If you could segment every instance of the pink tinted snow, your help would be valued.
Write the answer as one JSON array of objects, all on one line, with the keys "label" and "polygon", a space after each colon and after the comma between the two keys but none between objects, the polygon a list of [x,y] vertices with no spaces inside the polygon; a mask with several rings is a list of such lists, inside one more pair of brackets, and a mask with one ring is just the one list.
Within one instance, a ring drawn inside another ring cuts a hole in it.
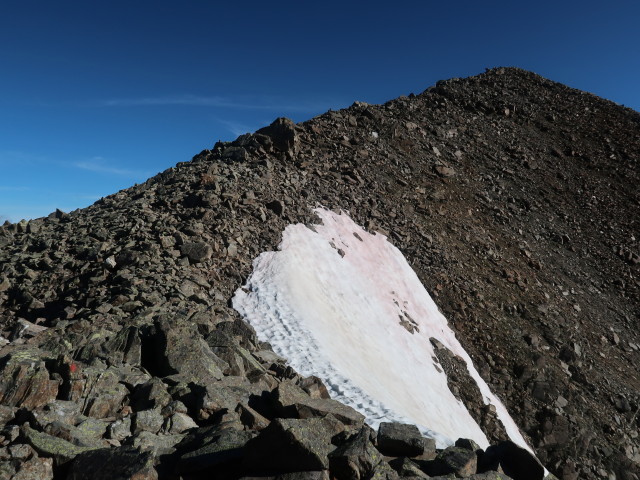
[{"label": "pink tinted snow", "polygon": [[[435,355],[429,338],[433,337],[466,362],[468,370],[483,394],[485,403],[493,404],[512,441],[530,450],[503,404],[495,397],[474,367],[470,358],[457,339],[428,293],[400,251],[381,234],[370,234],[354,223],[346,213],[337,214],[325,209],[315,209],[323,224],[309,228],[301,224],[286,227],[278,252],[264,252],[254,262],[254,270],[245,287],[236,292],[232,305],[255,329],[261,341],[270,342],[276,353],[288,359],[290,365],[304,375],[317,375],[325,381],[333,397],[362,412],[374,429],[382,421],[402,421],[416,424],[442,447],[461,437],[473,439],[484,449],[489,445],[486,437],[464,406],[448,389],[446,375],[434,362]],[[418,330],[412,334],[400,324],[401,319],[414,321]]]}]

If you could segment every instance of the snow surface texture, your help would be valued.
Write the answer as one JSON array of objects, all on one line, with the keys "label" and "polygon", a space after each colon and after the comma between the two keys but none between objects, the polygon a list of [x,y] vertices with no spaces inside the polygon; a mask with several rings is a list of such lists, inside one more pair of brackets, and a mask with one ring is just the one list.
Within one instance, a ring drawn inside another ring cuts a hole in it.
[{"label": "snow surface texture", "polygon": [[[346,213],[337,214],[325,209],[315,209],[323,224],[310,227],[300,224],[286,227],[278,252],[264,252],[253,262],[254,271],[243,288],[237,290],[232,305],[255,329],[259,339],[270,343],[277,354],[287,358],[291,366],[304,376],[316,375],[324,381],[332,397],[354,408],[366,416],[367,423],[376,429],[383,420],[417,424],[424,435],[434,438],[439,448],[452,444],[456,438],[473,438],[483,449],[489,445],[486,437],[462,403],[455,398],[448,388],[446,374],[439,368],[429,338],[433,337],[465,361],[470,374],[477,384],[487,404],[493,404],[512,441],[531,451],[502,403],[495,397],[479,374],[430,296],[400,251],[381,234],[370,234],[354,223]],[[401,320],[417,327],[413,334],[400,324]]]}]

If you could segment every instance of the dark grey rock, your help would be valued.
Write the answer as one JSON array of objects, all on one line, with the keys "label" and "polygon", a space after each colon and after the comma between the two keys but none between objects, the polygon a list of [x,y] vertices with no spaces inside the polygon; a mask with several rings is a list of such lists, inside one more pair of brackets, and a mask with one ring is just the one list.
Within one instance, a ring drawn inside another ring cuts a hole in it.
[{"label": "dark grey rock", "polygon": [[244,462],[254,473],[293,472],[319,470],[326,470],[329,466],[328,454],[334,449],[331,443],[332,436],[336,434],[335,423],[326,418],[311,418],[307,419],[276,419],[255,438],[248,442],[245,448]]},{"label": "dark grey rock", "polygon": [[465,449],[472,451],[477,452],[482,450],[476,442],[470,439],[461,438],[457,440],[456,439],[455,446],[457,447]]},{"label": "dark grey rock", "polygon": [[223,378],[222,369],[226,364],[212,352],[210,348],[198,332],[196,325],[191,323],[181,323],[173,324],[165,318],[156,323],[156,334],[150,339],[149,362],[156,362],[152,366],[156,375],[165,376],[178,373],[187,379],[203,385]]},{"label": "dark grey rock", "polygon": [[166,431],[171,434],[177,434],[185,432],[194,428],[198,428],[197,423],[190,417],[186,413],[176,412],[170,416],[167,420],[166,425]]},{"label": "dark grey rock", "polygon": [[490,470],[497,471],[500,469],[508,476],[516,480],[542,480],[544,477],[544,468],[536,458],[528,451],[522,448],[510,441],[504,441],[499,444],[488,447],[481,458],[479,469],[481,473]]},{"label": "dark grey rock", "polygon": [[396,423],[382,422],[379,427],[377,438],[377,447],[380,452],[388,456],[399,456],[416,457],[422,455],[425,449],[425,442],[416,425]]},{"label": "dark grey rock", "polygon": [[188,242],[180,246],[181,253],[189,258],[193,262],[198,263],[203,262],[211,258],[213,251],[212,247],[208,243],[202,242]]},{"label": "dark grey rock", "polygon": [[150,410],[145,410],[135,413],[133,419],[133,433],[136,434],[145,431],[156,434],[160,431],[164,422],[164,418],[158,409],[148,409]]},{"label": "dark grey rock", "polygon": [[430,478],[419,468],[421,467],[417,463],[406,457],[400,457],[390,461],[389,464],[398,474],[400,477],[405,478],[421,479]]},{"label": "dark grey rock", "polygon": [[178,444],[183,441],[185,435],[180,434],[174,435],[155,434],[148,431],[142,431],[133,438],[128,444],[130,443],[133,447],[142,451],[150,451],[157,457],[164,455],[170,455],[176,452]]},{"label": "dark grey rock", "polygon": [[128,446],[108,449],[98,449],[78,455],[71,465],[66,480],[157,480],[158,476],[154,466],[154,455],[150,452],[142,452]]},{"label": "dark grey rock", "polygon": [[45,433],[36,431],[25,425],[21,430],[25,440],[29,443],[40,456],[53,458],[55,466],[63,465],[74,459],[79,454],[95,449],[94,447],[81,447],[77,446],[72,443]]},{"label": "dark grey rock", "polygon": [[424,462],[423,469],[430,476],[453,474],[457,477],[468,477],[476,473],[478,469],[478,459],[476,453],[470,450],[453,446],[450,446],[438,454],[434,460]]},{"label": "dark grey rock", "polygon": [[241,431],[231,428],[221,430],[210,436],[206,436],[202,439],[203,445],[182,455],[178,463],[178,471],[182,474],[191,474],[199,472],[211,471],[232,464],[239,464],[244,455],[244,448],[246,443],[256,435],[253,432]]},{"label": "dark grey rock", "polygon": [[329,461],[331,474],[337,478],[371,478],[379,464],[385,462],[382,454],[376,449],[371,441],[373,433],[369,427],[365,425],[359,432],[346,442],[338,447],[329,454]]},{"label": "dark grey rock", "polygon": [[107,431],[107,437],[115,440],[122,441],[128,437],[132,434],[131,430],[132,424],[131,416],[127,416],[122,418],[115,421],[108,426]]},{"label": "dark grey rock", "polygon": [[272,124],[257,131],[255,134],[264,135],[270,138],[273,145],[278,151],[286,153],[288,158],[291,158],[297,152],[299,140],[295,129],[295,125],[290,119],[284,118],[277,118]]},{"label": "dark grey rock", "polygon": [[314,398],[310,397],[308,393],[296,385],[288,381],[284,381],[279,386],[274,393],[275,402],[277,407],[283,416],[297,418],[306,418],[323,417],[330,414],[347,425],[359,427],[364,423],[364,416],[352,408],[332,399]]}]

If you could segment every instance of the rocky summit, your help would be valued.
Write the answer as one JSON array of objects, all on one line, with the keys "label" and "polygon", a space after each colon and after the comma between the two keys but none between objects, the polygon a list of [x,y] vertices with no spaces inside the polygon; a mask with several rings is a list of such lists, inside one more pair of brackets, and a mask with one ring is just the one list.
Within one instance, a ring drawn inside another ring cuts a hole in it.
[{"label": "rocky summit", "polygon": [[[374,106],[359,102],[296,125],[283,117],[256,132],[213,147],[143,183],[104,198],[84,209],[0,227],[0,479],[199,479],[272,478],[283,479],[448,478],[529,480],[555,476],[560,479],[640,479],[640,282],[638,274],[640,255],[640,113],[516,68],[496,68],[475,77],[442,81],[424,92]],[[452,393],[465,404],[493,445],[484,450],[465,438],[441,451],[413,425],[383,423],[376,432],[365,424],[362,414],[330,398],[321,379],[301,376],[261,341],[230,305],[230,300],[251,273],[252,262],[261,252],[277,249],[284,228],[291,223],[317,224],[312,209],[320,205],[336,211],[344,210],[369,231],[382,233],[401,250],[446,317],[484,379],[504,403],[538,457],[509,442],[493,410],[486,407],[459,358],[435,345]]]}]

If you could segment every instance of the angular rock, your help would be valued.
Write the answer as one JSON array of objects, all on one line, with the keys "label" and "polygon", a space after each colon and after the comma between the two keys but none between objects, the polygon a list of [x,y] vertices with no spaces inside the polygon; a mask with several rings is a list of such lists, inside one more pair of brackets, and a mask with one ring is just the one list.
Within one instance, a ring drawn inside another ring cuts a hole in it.
[{"label": "angular rock", "polygon": [[406,457],[400,457],[389,462],[389,465],[397,472],[399,476],[403,478],[424,479],[429,478],[426,473],[422,471],[417,463]]},{"label": "angular rock", "polygon": [[0,425],[4,425],[14,419],[18,408],[4,405],[0,405]]},{"label": "angular rock", "polygon": [[125,417],[117,420],[112,423],[108,426],[107,433],[108,438],[115,440],[122,441],[132,435],[132,420],[130,416]]},{"label": "angular rock", "polygon": [[315,376],[308,376],[310,377],[303,378],[298,382],[298,386],[299,386],[313,398],[330,399],[330,395],[327,388],[319,377]]},{"label": "angular rock", "polygon": [[504,441],[499,444],[488,447],[481,458],[479,469],[480,473],[491,470],[497,472],[500,468],[508,476],[516,480],[543,480],[545,472],[544,468],[540,463],[530,452],[522,448],[510,441]]},{"label": "angular rock", "polygon": [[154,455],[150,452],[143,452],[126,446],[116,448],[95,450],[78,455],[71,465],[66,480],[157,480],[158,476],[154,466]]},{"label": "angular rock", "polygon": [[131,405],[134,410],[144,410],[154,408],[163,408],[169,404],[172,400],[171,395],[168,393],[166,384],[159,379],[155,377],[144,383],[137,385],[134,390],[130,400]]},{"label": "angular rock", "polygon": [[214,354],[199,333],[195,324],[189,323],[179,323],[172,325],[166,318],[156,322],[156,333],[150,341],[145,362],[149,364],[155,375],[164,376],[179,373],[184,377],[203,385],[222,378],[223,374],[221,368],[227,365]]},{"label": "angular rock", "polygon": [[133,431],[134,435],[144,431],[156,434],[160,431],[164,422],[164,418],[158,409],[151,409],[145,410],[136,413],[133,418]]},{"label": "angular rock", "polygon": [[74,459],[79,454],[95,449],[92,447],[79,447],[67,441],[32,429],[25,425],[21,431],[26,441],[37,451],[40,456],[53,458],[54,465],[58,466],[63,465]]},{"label": "angular rock", "polygon": [[198,412],[198,420],[205,420],[214,415],[226,412],[234,413],[239,403],[247,403],[252,395],[261,395],[260,388],[249,383],[246,378],[238,377],[228,376],[216,382],[210,382],[201,392],[202,395],[195,405]]},{"label": "angular rock", "polygon": [[372,480],[399,480],[399,476],[391,467],[385,460],[376,465],[371,473],[369,478]]},{"label": "angular rock", "polygon": [[157,457],[164,455],[170,455],[176,452],[176,446],[183,441],[185,435],[180,434],[174,435],[161,435],[152,433],[147,431],[143,431],[136,435],[131,442],[131,446],[142,451],[151,452]]},{"label": "angular rock", "polygon": [[230,428],[221,430],[210,436],[204,436],[201,441],[203,444],[197,448],[182,455],[178,463],[177,469],[182,474],[191,474],[199,472],[212,471],[221,468],[230,464],[239,464],[243,457],[246,443],[256,435],[251,432],[238,430]]},{"label": "angular rock", "polygon": [[129,392],[125,385],[120,383],[121,373],[116,367],[109,367],[105,369],[97,367],[89,367],[82,370],[77,366],[75,371],[70,374],[70,387],[65,399],[84,405],[82,414],[96,418],[114,417],[120,411]]},{"label": "angular rock", "polygon": [[287,417],[298,418],[306,418],[323,417],[330,414],[345,424],[358,427],[363,425],[364,421],[364,416],[352,408],[332,399],[313,398],[301,388],[290,382],[284,381],[279,386],[274,393],[274,397],[276,405],[282,415]]},{"label": "angular rock", "polygon": [[376,449],[371,441],[371,437],[373,433],[369,427],[365,426],[355,435],[345,443],[337,448],[329,454],[329,461],[331,474],[337,478],[371,478],[377,466],[384,461],[382,454]]},{"label": "angular rock", "polygon": [[80,413],[82,406],[76,403],[65,400],[54,400],[43,407],[32,411],[30,414],[31,425],[42,430],[50,423],[59,422],[68,425],[76,425],[84,420],[86,417]]},{"label": "angular rock", "polygon": [[[11,480],[51,480],[54,478],[53,473],[53,460],[50,458],[40,458],[37,455],[20,462],[15,473],[11,478]],[[2,478],[2,467],[0,467],[0,478]]]},{"label": "angular rock", "polygon": [[108,354],[113,363],[127,363],[134,366],[139,366],[141,363],[141,341],[138,327],[128,327],[121,330],[115,337],[111,339],[104,345],[104,349]]},{"label": "angular rock", "polygon": [[457,477],[468,477],[476,473],[478,468],[478,459],[476,453],[470,450],[453,446],[450,446],[438,454],[435,459],[424,463],[424,471],[430,476],[453,474]]},{"label": "angular rock", "polygon": [[240,416],[241,422],[248,428],[252,430],[259,431],[265,428],[269,425],[270,421],[250,406],[247,401],[247,403],[240,403],[236,409],[236,411]]},{"label": "angular rock", "polygon": [[245,448],[244,462],[254,473],[287,472],[294,472],[320,470],[326,470],[329,466],[328,454],[334,449],[331,443],[331,437],[337,433],[335,423],[328,418],[310,418],[308,419],[276,419],[255,438],[249,441]]},{"label": "angular rock", "polygon": [[43,406],[56,399],[60,382],[52,378],[46,367],[40,352],[34,349],[20,348],[10,353],[0,360],[0,403],[6,406],[21,407],[28,409],[33,409]]},{"label": "angular rock", "polygon": [[476,442],[470,439],[461,438],[457,440],[456,439],[455,446],[457,447],[469,450],[476,452],[482,450]]},{"label": "angular rock", "polygon": [[167,423],[166,431],[171,434],[177,434],[182,433],[195,428],[198,428],[198,424],[190,417],[186,413],[176,412],[168,418]]},{"label": "angular rock", "polygon": [[295,129],[295,125],[289,118],[277,118],[272,124],[257,131],[256,134],[264,135],[269,137],[274,147],[281,152],[285,152],[288,158],[292,158],[295,153],[297,153],[299,140]]},{"label": "angular rock", "polygon": [[195,263],[203,262],[212,257],[213,251],[212,247],[208,243],[202,242],[187,242],[180,247],[181,253],[189,258],[189,260]]},{"label": "angular rock", "polygon": [[377,438],[377,447],[380,452],[388,456],[397,456],[416,457],[422,455],[425,449],[425,442],[416,425],[396,423],[382,422],[379,427]]},{"label": "angular rock", "polygon": [[108,424],[99,420],[90,418],[84,421],[77,426],[67,424],[57,421],[50,423],[44,429],[45,433],[60,438],[80,447],[85,447],[100,448],[108,446],[102,438],[106,431]]}]

